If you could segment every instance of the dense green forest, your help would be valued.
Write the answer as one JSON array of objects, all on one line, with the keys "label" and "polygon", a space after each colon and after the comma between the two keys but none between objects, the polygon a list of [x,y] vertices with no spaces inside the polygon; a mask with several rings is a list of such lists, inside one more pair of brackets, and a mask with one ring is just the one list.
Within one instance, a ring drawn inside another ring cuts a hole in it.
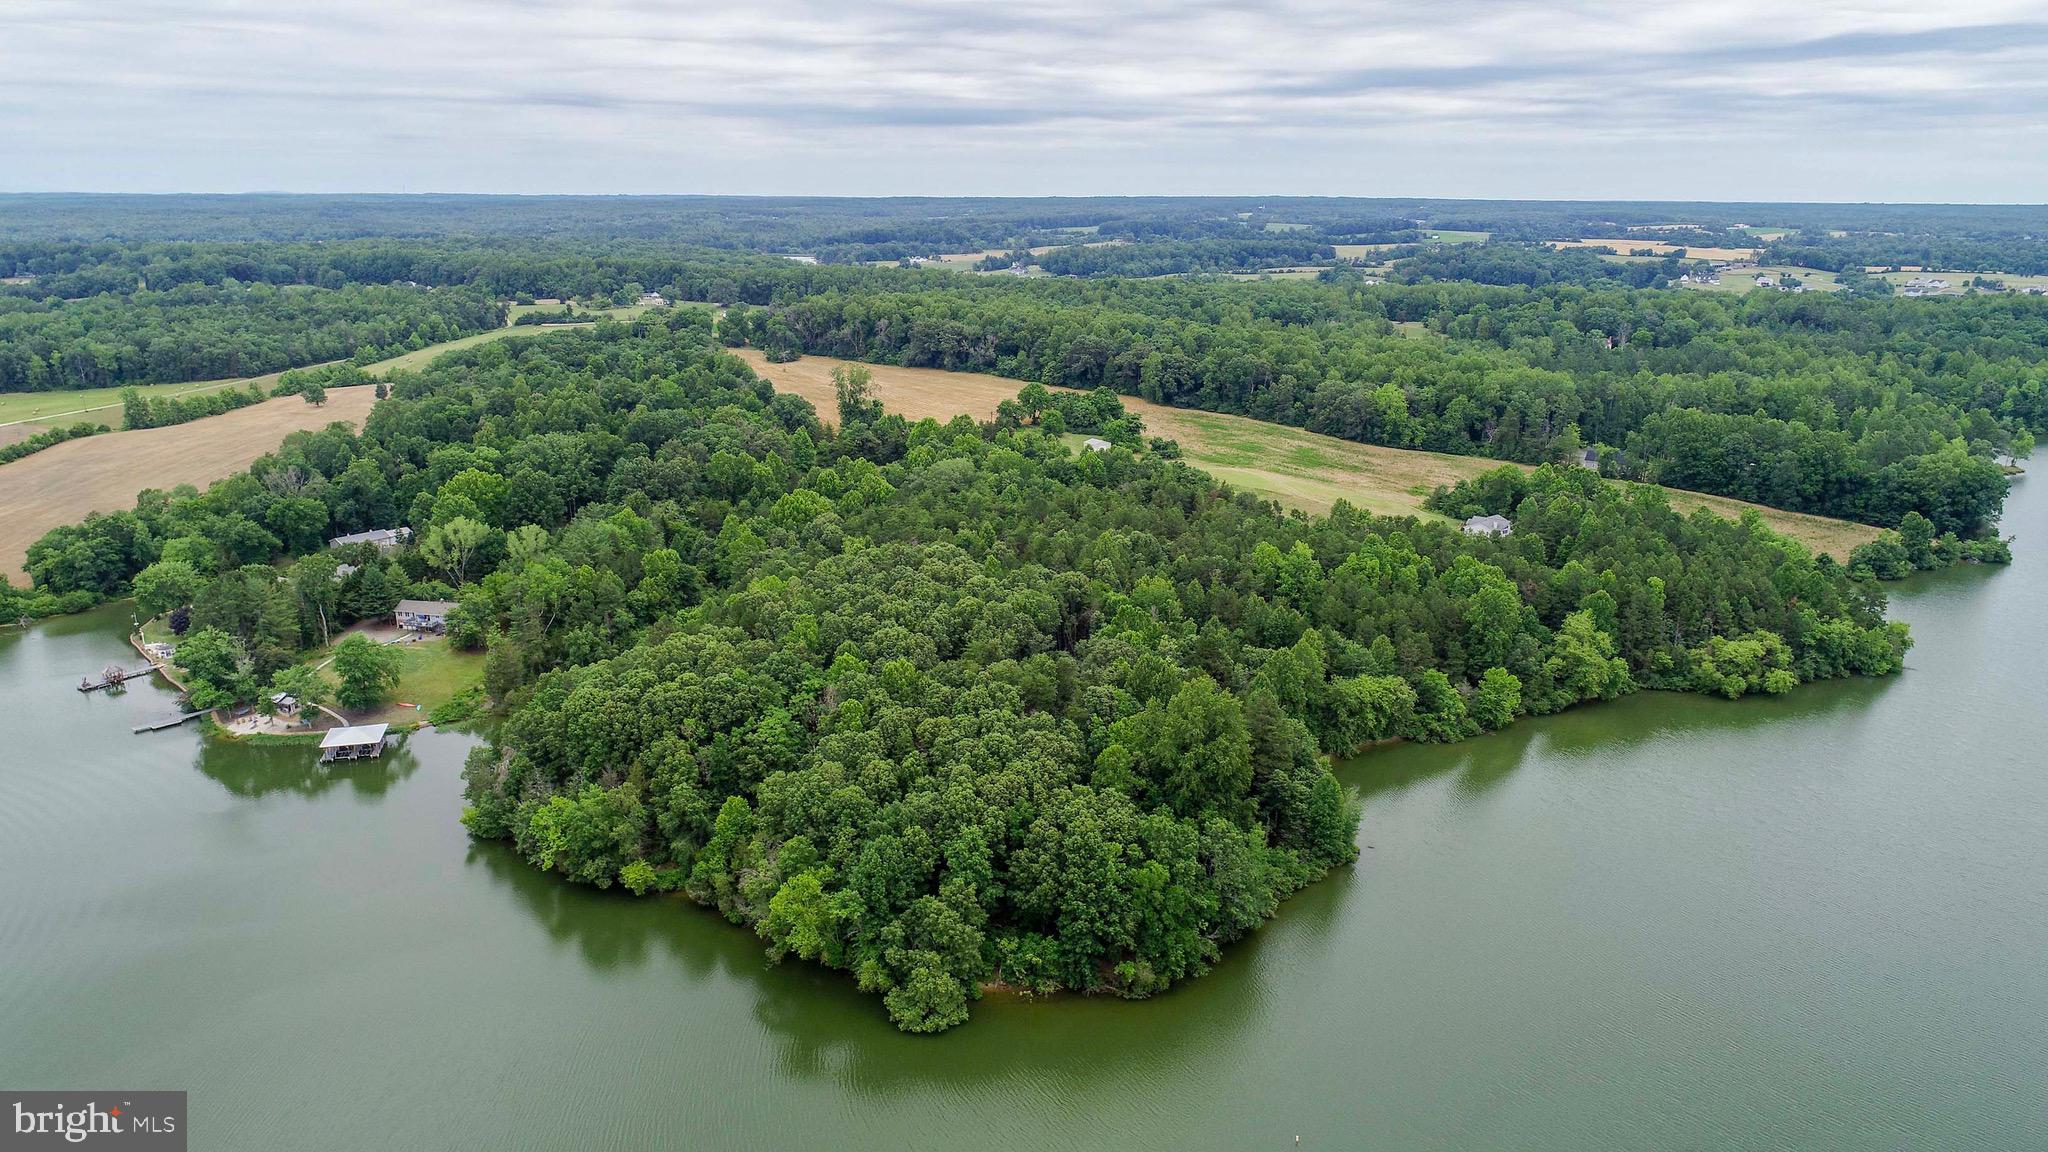
[{"label": "dense green forest", "polygon": [[0,392],[75,389],[251,376],[359,354],[371,360],[501,325],[504,307],[482,292],[358,284],[329,289],[229,283],[185,284],[171,289],[107,292],[74,300],[0,296]]},{"label": "dense green forest", "polygon": [[[1071,454],[1041,427],[903,421],[872,401],[859,372],[842,374],[836,428],[717,348],[703,312],[672,310],[533,340],[480,344],[398,378],[359,436],[343,425],[293,436],[246,472],[199,492],[145,493],[134,508],[54,531],[29,552],[38,596],[89,599],[127,591],[185,628],[198,695],[214,703],[304,684],[297,653],[405,595],[455,598],[451,642],[485,649],[487,689],[510,715],[467,768],[468,828],[576,881],[690,895],[759,933],[771,952],[847,970],[908,1031],[953,1027],[988,984],[1145,996],[1203,971],[1293,891],[1352,857],[1358,813],[1325,760],[1382,739],[1456,740],[1539,714],[1651,687],[1741,695],[1837,676],[1896,672],[1908,642],[1874,585],[1747,520],[1676,514],[1656,491],[1557,466],[1512,482],[1513,536],[1471,538],[1444,524],[1373,518],[1342,504],[1327,518],[1284,514],[1151,450]],[[330,534],[402,523],[415,533],[395,554],[321,548]]]}]

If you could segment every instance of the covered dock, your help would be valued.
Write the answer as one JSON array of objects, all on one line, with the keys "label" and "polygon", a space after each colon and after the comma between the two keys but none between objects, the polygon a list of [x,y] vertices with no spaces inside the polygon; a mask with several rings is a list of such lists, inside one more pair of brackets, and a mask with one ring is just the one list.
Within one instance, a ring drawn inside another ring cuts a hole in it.
[{"label": "covered dock", "polygon": [[321,763],[377,757],[381,755],[386,741],[387,724],[378,724],[334,728],[325,733],[321,742]]}]

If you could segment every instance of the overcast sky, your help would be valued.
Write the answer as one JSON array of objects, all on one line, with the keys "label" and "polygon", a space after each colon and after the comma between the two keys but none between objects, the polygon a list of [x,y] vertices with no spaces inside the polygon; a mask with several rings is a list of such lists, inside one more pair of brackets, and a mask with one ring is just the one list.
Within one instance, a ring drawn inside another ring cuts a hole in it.
[{"label": "overcast sky", "polygon": [[2048,5],[2041,0],[1621,0],[1268,0],[1257,2],[732,0],[692,3],[603,0],[0,0],[0,190],[610,192],[813,194],[1252,194],[2042,202],[2048,182]]}]

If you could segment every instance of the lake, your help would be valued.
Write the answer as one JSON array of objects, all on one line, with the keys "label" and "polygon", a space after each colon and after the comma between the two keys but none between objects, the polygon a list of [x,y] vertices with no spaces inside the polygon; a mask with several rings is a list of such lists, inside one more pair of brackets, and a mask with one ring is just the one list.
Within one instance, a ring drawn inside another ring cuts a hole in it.
[{"label": "lake", "polygon": [[767,961],[754,936],[688,904],[572,887],[529,869],[503,846],[472,844],[457,822],[465,735],[421,732],[382,760],[322,771],[309,750],[208,743],[191,727],[138,737],[129,726],[173,710],[172,693],[153,683],[114,696],[76,692],[79,675],[127,657],[125,604],[0,637],[0,1083],[14,1088],[189,1089],[193,1148],[1295,1148],[1737,1149],[2039,1149],[2048,1143],[2048,499],[2021,482],[2007,511],[2018,563],[1925,575],[1892,590],[1918,641],[1900,678],[1806,686],[1784,698],[1736,702],[1651,693],[1530,723],[1455,747],[1391,746],[1341,769],[1367,799],[1359,863],[1300,894],[1211,974],[1152,1001],[988,999],[965,1027],[937,1038],[902,1036],[844,974]]}]

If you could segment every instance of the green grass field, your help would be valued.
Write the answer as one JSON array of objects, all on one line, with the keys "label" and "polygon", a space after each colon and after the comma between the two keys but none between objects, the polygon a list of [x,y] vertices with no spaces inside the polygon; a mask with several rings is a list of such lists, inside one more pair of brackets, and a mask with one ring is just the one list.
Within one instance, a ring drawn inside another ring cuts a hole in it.
[{"label": "green grass field", "polygon": [[[425,721],[430,710],[469,691],[482,683],[485,654],[457,651],[444,637],[407,644],[392,645],[404,662],[400,679],[385,707],[365,715],[350,714],[359,722],[414,725]],[[308,654],[308,660],[317,663],[328,658],[331,650],[321,649]],[[322,669],[323,676],[331,683],[339,684],[331,664]]]},{"label": "green grass field", "polygon": [[[96,389],[0,394],[0,425],[22,422],[70,424],[81,421],[94,421],[118,428],[121,387]],[[267,387],[275,384],[279,373],[260,377],[134,386],[148,397],[178,396],[236,386],[245,386],[253,380]]]},{"label": "green grass field", "polygon": [[1837,276],[1831,272],[1799,266],[1777,266],[1773,265],[1722,273],[1721,283],[1712,285],[1689,284],[1684,287],[1700,290],[1741,293],[1755,290],[1754,277],[1759,274],[1767,274],[1775,278],[1782,274],[1789,274],[1798,279],[1810,290],[1823,291],[1838,291],[1840,287]]}]

